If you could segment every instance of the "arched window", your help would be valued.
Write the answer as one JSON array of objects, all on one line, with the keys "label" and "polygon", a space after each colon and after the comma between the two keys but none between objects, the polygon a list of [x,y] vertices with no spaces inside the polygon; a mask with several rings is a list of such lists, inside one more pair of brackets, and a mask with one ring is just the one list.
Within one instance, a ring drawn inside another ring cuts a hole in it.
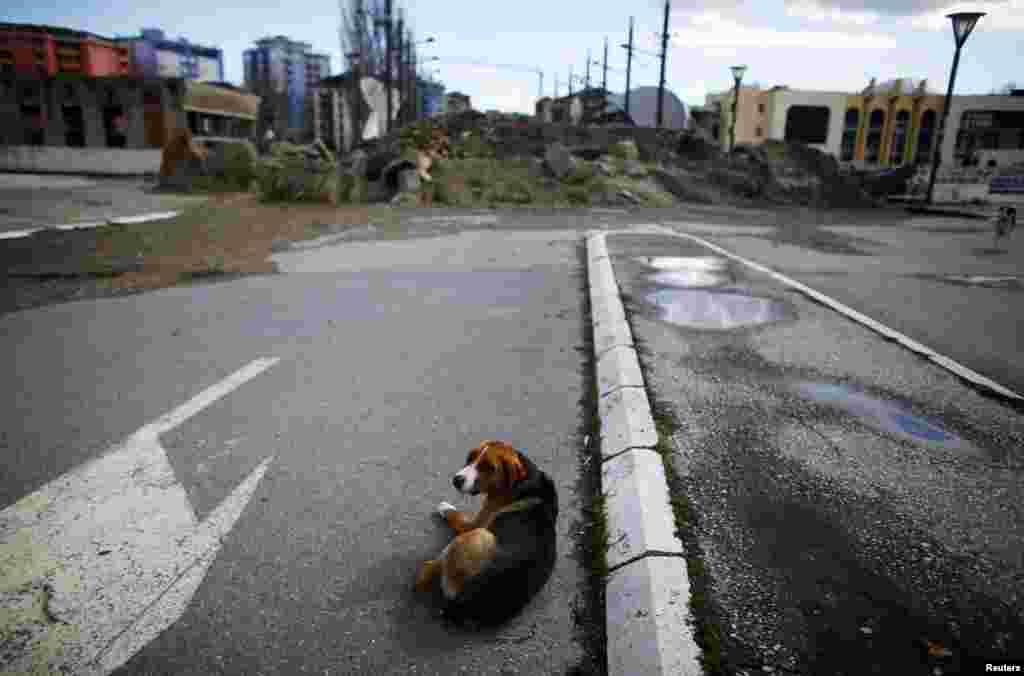
[{"label": "arched window", "polygon": [[885,120],[885,112],[877,108],[869,117],[869,127],[866,139],[866,149],[865,160],[869,163],[878,163],[880,156],[882,136],[882,130]]},{"label": "arched window", "polygon": [[903,164],[903,159],[910,117],[909,111],[901,110],[896,114],[896,121],[890,155],[890,166],[899,166]]},{"label": "arched window", "polygon": [[844,126],[841,149],[841,161],[851,161],[854,157],[857,133],[858,129],[860,111],[856,108],[849,108],[846,113],[844,122]]},{"label": "arched window", "polygon": [[930,161],[933,139],[935,128],[936,114],[934,110],[928,110],[923,113],[920,124],[915,162],[918,163],[926,163]]}]

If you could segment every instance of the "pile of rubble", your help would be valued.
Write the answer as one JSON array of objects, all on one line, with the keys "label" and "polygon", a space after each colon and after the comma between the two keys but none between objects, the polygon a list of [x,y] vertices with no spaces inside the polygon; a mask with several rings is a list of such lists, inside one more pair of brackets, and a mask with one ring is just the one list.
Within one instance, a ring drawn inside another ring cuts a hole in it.
[{"label": "pile of rubble", "polygon": [[[800,144],[770,141],[758,146],[742,146],[727,155],[716,142],[699,131],[694,132],[615,125],[573,125],[541,122],[516,116],[490,116],[470,111],[431,119],[432,128],[449,143],[450,157],[492,157],[498,160],[530,159],[542,177],[565,181],[581,175],[595,174],[609,179],[628,178],[672,196],[675,201],[745,205],[799,205],[829,208],[856,208],[875,205],[872,186],[863,176],[841,172],[834,157]],[[417,161],[402,144],[401,132],[363,145],[358,156],[364,156],[367,180],[376,186],[372,198],[402,201],[402,191],[420,190],[421,184],[411,178]],[[613,195],[594,195],[591,203],[636,203],[616,189]]]}]

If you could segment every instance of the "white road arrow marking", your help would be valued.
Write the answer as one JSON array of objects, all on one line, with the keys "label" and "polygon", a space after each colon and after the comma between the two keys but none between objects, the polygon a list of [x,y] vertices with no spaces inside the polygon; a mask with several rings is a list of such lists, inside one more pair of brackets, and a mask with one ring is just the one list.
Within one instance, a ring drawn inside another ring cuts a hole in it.
[{"label": "white road arrow marking", "polygon": [[256,360],[135,433],[97,459],[85,463],[0,512],[0,670],[5,674],[107,674],[121,665],[182,615],[219,551],[223,540],[240,516],[274,457],[265,458],[205,520],[199,523],[182,484],[178,482],[158,437],[277,363],[277,357]]}]

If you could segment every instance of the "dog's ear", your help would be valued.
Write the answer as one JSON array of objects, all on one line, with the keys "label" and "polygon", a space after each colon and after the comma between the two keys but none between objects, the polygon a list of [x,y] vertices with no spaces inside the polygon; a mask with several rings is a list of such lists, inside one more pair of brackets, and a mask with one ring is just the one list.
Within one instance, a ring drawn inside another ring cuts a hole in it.
[{"label": "dog's ear", "polygon": [[528,470],[517,451],[506,443],[496,441],[489,444],[493,459],[501,468],[503,481],[507,490],[512,490],[520,482],[528,476]]}]

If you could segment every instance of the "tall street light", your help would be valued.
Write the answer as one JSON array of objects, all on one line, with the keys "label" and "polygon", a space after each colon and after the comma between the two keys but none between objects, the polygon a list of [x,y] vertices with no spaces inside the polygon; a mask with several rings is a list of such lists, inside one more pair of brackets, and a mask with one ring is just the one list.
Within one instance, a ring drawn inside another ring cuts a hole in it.
[{"label": "tall street light", "polygon": [[738,99],[740,91],[740,85],[744,74],[747,69],[747,65],[737,65],[730,68],[732,72],[735,83],[734,96],[732,104],[732,117],[730,129],[730,153],[735,147],[735,133],[738,105]]},{"label": "tall street light", "polygon": [[941,147],[944,140],[956,75],[959,62],[961,49],[980,18],[987,14],[979,12],[960,12],[947,15],[951,20],[954,33],[955,45],[955,53],[945,99],[943,115],[937,136],[937,142],[933,150],[933,159],[926,199],[926,204],[932,204],[934,187],[938,167],[941,160]]}]

